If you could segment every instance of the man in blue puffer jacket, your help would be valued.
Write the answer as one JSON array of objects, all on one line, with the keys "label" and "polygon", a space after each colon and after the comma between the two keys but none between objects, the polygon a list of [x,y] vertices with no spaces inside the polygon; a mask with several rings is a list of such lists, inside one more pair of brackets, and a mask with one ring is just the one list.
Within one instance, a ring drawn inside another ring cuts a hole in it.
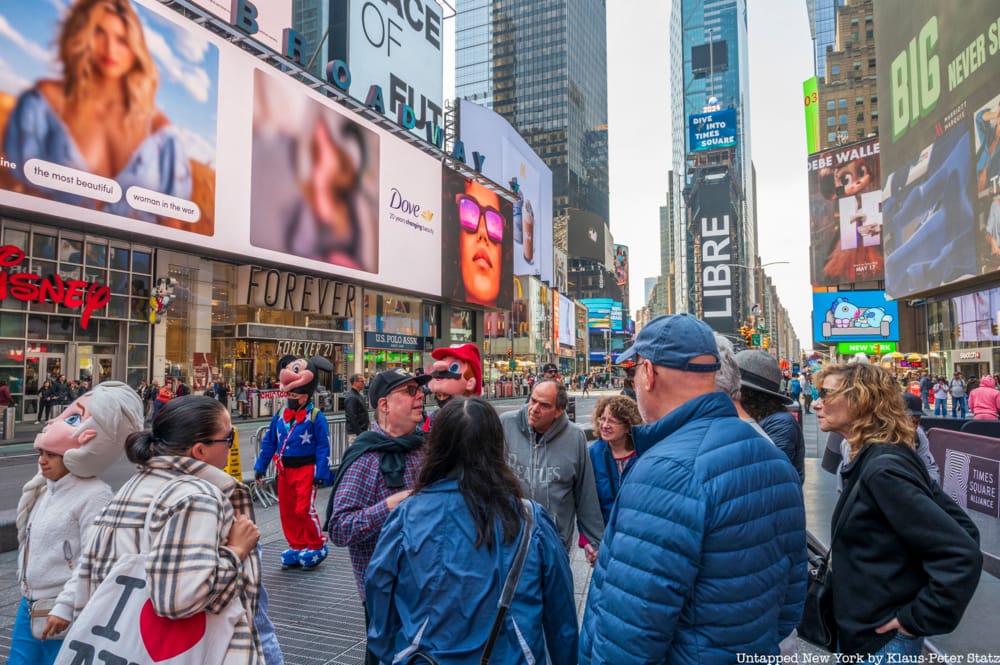
[{"label": "man in blue puffer jacket", "polygon": [[806,593],[807,559],[804,506],[798,476],[784,454],[739,418],[730,398],[713,387],[720,358],[711,329],[702,321],[685,313],[657,318],[645,326],[621,360],[636,359],[635,383],[640,412],[646,425],[634,427],[633,438],[639,457],[621,488],[607,525],[591,584],[580,642],[581,664],[684,663],[707,665],[737,662],[739,654],[779,655],[779,644],[799,623]]}]

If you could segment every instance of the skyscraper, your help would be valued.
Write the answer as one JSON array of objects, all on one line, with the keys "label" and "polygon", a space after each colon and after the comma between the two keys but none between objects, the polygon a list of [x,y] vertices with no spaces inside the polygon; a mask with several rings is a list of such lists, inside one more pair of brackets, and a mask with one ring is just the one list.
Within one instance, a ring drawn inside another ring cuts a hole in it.
[{"label": "skyscraper", "polygon": [[573,207],[599,215],[608,223],[607,96],[606,19],[605,0],[575,0],[556,3],[539,0],[457,0],[456,5],[456,96],[486,106],[506,118],[553,171],[554,216],[560,217]]},{"label": "skyscraper", "polygon": [[[685,242],[674,242],[672,252],[676,267],[673,299],[679,306],[703,317],[720,332],[730,332],[739,326],[734,324],[749,313],[755,291],[756,225],[750,141],[746,0],[672,0],[669,30],[670,40],[671,117],[673,144],[668,209],[673,238],[684,238]],[[734,136],[726,143],[692,144],[689,126],[693,115],[717,113],[712,123],[724,121]],[[719,296],[720,300],[708,307],[706,298]],[[717,255],[706,254],[705,246],[719,250]],[[706,229],[714,236],[712,240],[701,237]],[[710,266],[704,260],[711,256],[716,260]],[[710,221],[718,216],[719,224]]]}]

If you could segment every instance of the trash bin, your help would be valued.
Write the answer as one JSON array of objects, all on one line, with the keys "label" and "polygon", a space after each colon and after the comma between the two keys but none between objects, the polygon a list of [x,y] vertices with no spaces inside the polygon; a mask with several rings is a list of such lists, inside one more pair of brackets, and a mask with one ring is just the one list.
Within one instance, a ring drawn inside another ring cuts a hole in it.
[{"label": "trash bin", "polygon": [[566,414],[569,420],[576,423],[576,397],[571,397],[568,398],[566,410]]},{"label": "trash bin", "polygon": [[273,413],[272,408],[273,400],[271,397],[258,394],[256,400],[257,404],[256,405],[255,416],[259,418],[270,418]]},{"label": "trash bin", "polygon": [[2,440],[13,440],[15,431],[16,412],[16,408],[12,405],[4,409],[2,421],[0,423],[0,427],[2,427],[2,432],[0,432]]}]

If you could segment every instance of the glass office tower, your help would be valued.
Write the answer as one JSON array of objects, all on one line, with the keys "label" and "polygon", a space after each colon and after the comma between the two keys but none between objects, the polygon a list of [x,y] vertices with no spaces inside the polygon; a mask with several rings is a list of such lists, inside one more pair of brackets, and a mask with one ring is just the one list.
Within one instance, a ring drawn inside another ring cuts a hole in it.
[{"label": "glass office tower", "polygon": [[558,217],[571,208],[583,209],[608,219],[606,8],[603,0],[460,0],[456,1],[456,96],[490,108],[505,118],[520,133],[553,171],[554,215]]}]

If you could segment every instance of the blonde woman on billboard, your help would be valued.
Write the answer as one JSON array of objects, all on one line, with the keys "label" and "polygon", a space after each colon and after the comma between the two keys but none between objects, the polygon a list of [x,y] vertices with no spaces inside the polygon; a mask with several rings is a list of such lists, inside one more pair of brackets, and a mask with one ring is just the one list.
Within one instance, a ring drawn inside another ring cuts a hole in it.
[{"label": "blonde woman on billboard", "polygon": [[103,210],[113,214],[156,222],[156,215],[132,208],[125,193],[133,185],[188,200],[192,191],[191,167],[173,127],[154,104],[159,78],[137,14],[128,0],[77,0],[67,10],[57,40],[59,61],[63,74],[61,80],[42,80],[19,97],[4,136],[4,150],[8,158],[21,165],[34,158],[118,182],[123,196],[113,201],[101,200],[101,179],[84,180],[85,188],[94,191],[95,196],[65,191],[54,178],[42,192],[25,182],[27,191],[75,205]]}]

